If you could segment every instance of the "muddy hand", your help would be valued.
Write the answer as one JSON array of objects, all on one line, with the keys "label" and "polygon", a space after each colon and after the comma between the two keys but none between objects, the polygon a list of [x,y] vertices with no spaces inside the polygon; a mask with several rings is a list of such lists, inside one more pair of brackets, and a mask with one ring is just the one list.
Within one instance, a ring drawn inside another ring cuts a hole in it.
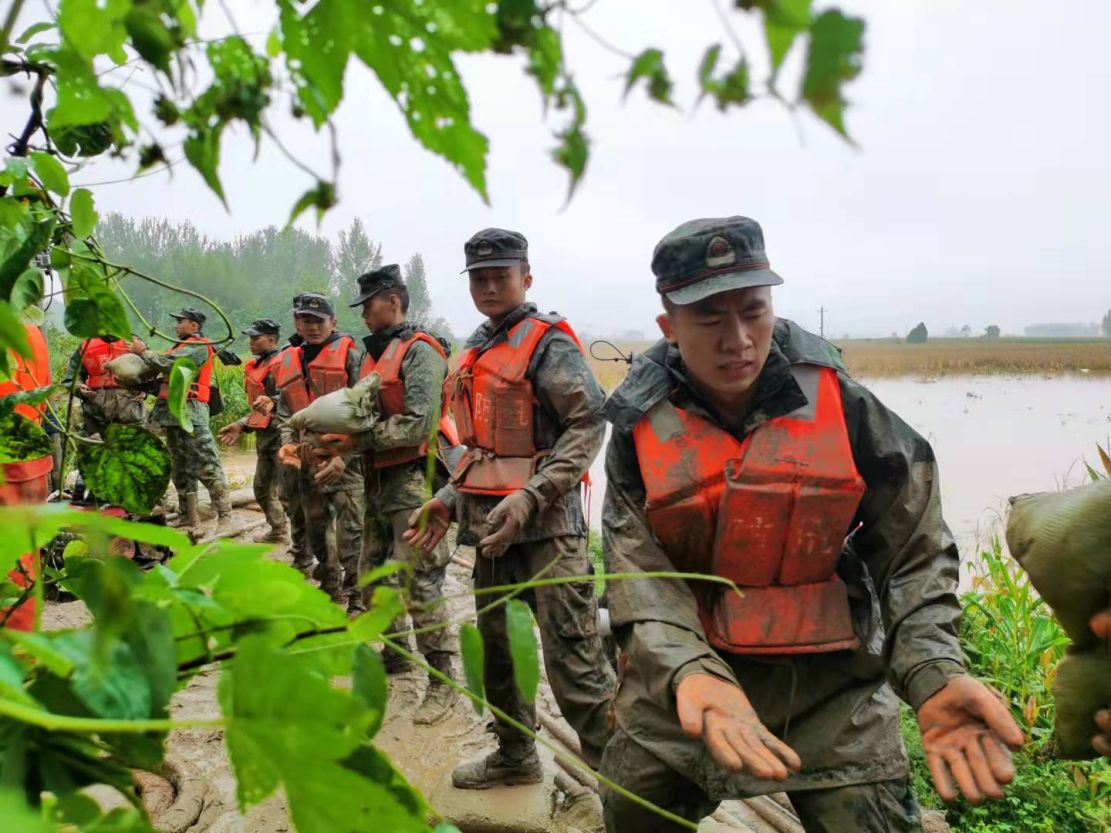
[{"label": "muddy hand", "polygon": [[320,436],[318,442],[319,446],[323,447],[331,454],[352,454],[359,451],[358,442],[355,436],[350,434],[332,433],[328,433]]},{"label": "muddy hand", "polygon": [[139,355],[146,351],[147,345],[142,340],[137,337],[133,336],[130,343],[129,348],[130,352]]},{"label": "muddy hand", "polygon": [[792,771],[801,769],[801,760],[793,749],[770,732],[760,720],[741,688],[737,685],[705,673],[693,673],[683,679],[676,688],[676,706],[681,728],[688,737],[702,738],[715,761],[730,772],[747,772],[757,779],[784,781]]},{"label": "muddy hand", "polygon": [[338,483],[341,479],[346,468],[346,465],[342,457],[336,456],[328,460],[317,472],[314,476],[314,481],[321,486],[329,486]]},{"label": "muddy hand", "polygon": [[233,445],[239,438],[243,429],[243,424],[236,422],[227,425],[219,431],[218,438],[222,445],[229,446]]},{"label": "muddy hand", "polygon": [[408,528],[402,535],[403,540],[414,548],[430,553],[443,538],[447,531],[451,520],[451,510],[438,498],[433,498],[413,512],[408,520]]},{"label": "muddy hand", "polygon": [[528,491],[519,490],[510,494],[497,504],[487,517],[486,526],[494,531],[479,541],[478,551],[482,556],[493,559],[502,555],[509,547],[518,533],[525,525],[537,507],[536,501]]},{"label": "muddy hand", "polygon": [[251,405],[252,409],[257,412],[264,415],[269,415],[274,409],[274,402],[268,395],[260,394]]},{"label": "muddy hand", "polygon": [[970,803],[977,804],[986,799],[1002,798],[1003,787],[1015,777],[1009,748],[1020,748],[1025,738],[1005,705],[984,685],[970,676],[960,676],[952,679],[920,707],[917,716],[928,766],[939,796],[946,801],[952,801],[962,794]]},{"label": "muddy hand", "polygon": [[[1111,703],[1107,708],[1097,712],[1095,718],[1096,725],[1099,731],[1092,739],[1092,746],[1098,753],[1107,758],[1111,758]],[[1090,621],[1091,630],[1100,638],[1106,640],[1111,640],[1111,609],[1096,614]]]},{"label": "muddy hand", "polygon": [[301,468],[301,459],[299,455],[299,445],[295,443],[289,443],[282,446],[278,452],[278,459],[281,464]]}]

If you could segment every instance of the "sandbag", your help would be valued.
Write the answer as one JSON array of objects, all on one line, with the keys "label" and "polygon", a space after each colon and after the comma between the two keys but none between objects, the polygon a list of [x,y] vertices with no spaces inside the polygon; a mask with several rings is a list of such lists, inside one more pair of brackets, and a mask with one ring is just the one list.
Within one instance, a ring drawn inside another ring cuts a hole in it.
[{"label": "sandbag", "polygon": [[381,380],[377,373],[371,373],[351,388],[342,389],[318,398],[289,419],[288,423],[292,428],[314,434],[336,433],[353,434],[370,430],[378,420],[378,392]]},{"label": "sandbag", "polygon": [[142,388],[159,375],[159,369],[149,364],[138,355],[133,353],[125,353],[109,361],[105,367],[116,379],[122,387],[131,388]]},{"label": "sandbag", "polygon": [[1098,730],[1094,722],[1094,715],[1098,710],[1111,707],[1111,643],[1104,643],[1081,653],[1071,654],[1065,657],[1058,666],[1053,686],[1056,711],[1054,727],[1055,751],[1060,758],[1085,759],[1098,757],[1090,741]]},{"label": "sandbag", "polygon": [[1072,642],[1068,654],[1057,667],[1054,688],[1056,714],[1054,731],[1057,756],[1068,758],[1091,758],[1097,755],[1090,742],[1097,729],[1093,720],[1096,712],[1111,705],[1111,642],[1098,639],[1088,625],[1093,615],[1111,607],[1111,480],[1102,480],[1068,491],[1022,495],[1013,498],[1005,536],[1011,553],[1027,573],[1033,586],[1055,613]]},{"label": "sandbag", "polygon": [[1027,573],[1036,590],[1055,612],[1063,627],[1078,648],[1094,645],[1097,639],[1088,626],[1088,621],[1096,613],[1111,606],[1111,478],[1062,492],[1029,494],[1012,498],[1006,533],[1009,550]]}]

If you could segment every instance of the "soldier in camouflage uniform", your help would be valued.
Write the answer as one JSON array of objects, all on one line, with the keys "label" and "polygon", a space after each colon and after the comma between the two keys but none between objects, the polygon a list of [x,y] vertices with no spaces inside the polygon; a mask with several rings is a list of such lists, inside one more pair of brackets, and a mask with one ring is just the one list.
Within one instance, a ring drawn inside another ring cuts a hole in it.
[{"label": "soldier in camouflage uniform", "polygon": [[[916,710],[927,759],[941,797],[998,798],[1014,773],[1007,748],[1024,740],[1004,704],[965,671],[958,635],[958,551],[941,515],[936,461],[928,443],[844,371],[837,348],[772,313],[770,286],[783,282],[769,267],[759,226],[746,217],[686,222],[660,241],[651,264],[666,312],[658,318],[665,339],[638,357],[605,409],[614,430],[607,450],[603,537],[608,572],[690,571],[731,578],[743,593],[701,581],[651,580],[611,582],[606,593],[624,667],[615,703],[616,728],[602,761],[602,773],[631,792],[695,823],[723,800],[786,790],[807,831],[916,831],[922,829],[900,733],[899,698]],[[606,829],[612,831],[683,829],[617,794],[603,789]]]},{"label": "soldier in camouflage uniform", "polygon": [[[314,569],[314,558],[309,548],[304,509],[302,504],[300,488],[300,469],[293,466],[279,464],[278,469],[279,493],[289,525],[290,537],[290,546],[288,551],[295,567],[307,577],[312,576]],[[283,347],[275,361],[281,361],[281,353],[287,350],[299,348],[304,342],[301,332],[301,326],[295,317],[294,321],[295,333],[289,337],[287,346]],[[292,307],[296,308],[300,295],[294,297]]]},{"label": "soldier in camouflage uniform", "polygon": [[[477,546],[475,588],[523,582],[539,576],[589,576],[592,568],[585,549],[587,532],[580,496],[580,483],[604,441],[603,392],[591,374],[573,332],[561,316],[540,314],[524,297],[532,282],[525,237],[513,231],[489,229],[476,233],[464,246],[472,300],[488,318],[467,341],[458,369],[449,376],[445,388],[463,443],[470,448],[447,485],[412,520],[411,540],[426,547],[441,538],[451,517],[459,521],[459,542]],[[597,628],[597,608],[592,581],[536,587],[520,595],[536,612],[549,683],[564,716],[579,735],[584,760],[597,765],[609,733],[606,717],[615,682]],[[499,784],[537,783],[543,776],[533,741],[500,719],[495,719],[498,750],[460,765],[452,775],[457,788],[480,789]],[[516,688],[508,646],[504,604],[477,617],[485,648],[485,681],[488,700],[527,727],[536,726],[535,707],[524,702]],[[483,607],[499,597],[480,596]]]},{"label": "soldier in camouflage uniform", "polygon": [[309,292],[297,296],[293,313],[300,326],[301,344],[282,351],[275,364],[274,377],[279,390],[277,422],[282,444],[278,460],[287,465],[299,465],[299,488],[310,553],[316,558],[317,566],[314,575],[331,598],[355,614],[365,607],[356,581],[361,573],[361,543],[364,508],[362,470],[358,455],[338,455],[319,465],[299,458],[300,435],[288,423],[289,417],[319,397],[358,382],[359,352],[351,336],[336,331],[333,301],[322,294]]},{"label": "soldier in camouflage uniform", "polygon": [[[432,483],[426,483],[429,438],[441,419],[442,384],[447,371],[447,347],[435,336],[406,319],[410,299],[397,264],[390,264],[358,278],[359,294],[350,306],[362,308],[362,317],[371,334],[365,337],[360,372],[362,379],[374,371],[380,375],[379,420],[370,431],[352,436],[326,435],[321,439],[335,448],[362,453],[366,488],[363,533],[364,569],[375,569],[390,559],[406,564],[405,590],[419,650],[431,667],[450,677],[454,650],[441,590],[451,553],[442,539],[429,553],[411,546],[402,538],[411,515],[431,493]],[[446,717],[456,698],[454,690],[432,676],[423,699],[413,716],[416,724],[433,724]],[[386,652],[387,669],[398,669],[401,664],[396,654]],[[394,631],[404,630],[404,618],[395,624]],[[446,426],[446,433],[454,434],[453,426]]]},{"label": "soldier in camouflage uniform", "polygon": [[278,354],[277,345],[281,327],[273,319],[263,318],[255,321],[242,333],[250,338],[250,349],[254,357],[244,368],[244,381],[251,412],[239,420],[226,426],[220,431],[219,441],[226,446],[234,445],[244,431],[255,433],[257,462],[253,478],[254,495],[268,522],[270,528],[255,535],[254,540],[263,543],[280,543],[286,540],[288,525],[279,496],[279,468],[277,454],[281,444],[278,429],[272,417],[277,405],[278,391],[272,372],[272,362]]},{"label": "soldier in camouflage uniform", "polygon": [[85,340],[70,356],[65,373],[58,386],[67,391],[76,378],[78,383],[77,395],[81,402],[83,424],[82,435],[86,437],[104,436],[109,424],[139,425],[144,419],[143,403],[146,393],[121,387],[105,366],[112,359],[128,352],[128,344],[115,336],[103,336]]},{"label": "soldier in camouflage uniform", "polygon": [[[132,338],[130,350],[163,375],[163,383],[151,416],[152,423],[164,428],[172,463],[172,477],[179,500],[179,522],[195,530],[199,530],[200,522],[197,506],[197,482],[202,482],[208,491],[217,516],[216,534],[224,534],[232,530],[231,509],[226,480],[215,441],[209,426],[209,396],[212,385],[214,350],[212,344],[204,335],[202,329],[206,316],[196,309],[184,308],[171,316],[175,319],[175,334],[181,341],[165,353],[154,353],[138,338]],[[192,425],[192,433],[185,431],[168,409],[168,383],[166,379],[175,362],[185,357],[195,363],[197,374],[189,389],[186,404],[186,415]]]}]

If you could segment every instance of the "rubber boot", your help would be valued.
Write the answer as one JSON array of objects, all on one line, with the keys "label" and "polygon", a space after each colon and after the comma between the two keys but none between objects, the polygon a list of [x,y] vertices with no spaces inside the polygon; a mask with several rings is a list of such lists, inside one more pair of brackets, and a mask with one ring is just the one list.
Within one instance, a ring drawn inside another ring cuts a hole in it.
[{"label": "rubber boot", "polygon": [[[391,675],[403,673],[412,666],[410,660],[402,655],[397,653],[389,648],[383,647],[380,652],[386,672]],[[399,640],[399,647],[411,652],[411,646],[407,638],[403,640]]]},{"label": "rubber boot", "polygon": [[177,528],[184,528],[194,526],[190,521],[188,507],[188,495],[178,494],[178,511],[176,517],[167,525]]},{"label": "rubber boot", "polygon": [[234,532],[236,528],[231,512],[230,499],[225,486],[221,485],[209,490],[212,503],[217,515],[217,525],[214,532],[218,536],[225,536]]},{"label": "rubber boot", "polygon": [[288,539],[288,527],[284,524],[277,527],[271,527],[258,533],[253,536],[253,540],[258,543],[285,543]]},{"label": "rubber boot", "polygon": [[487,755],[475,758],[461,764],[452,772],[452,783],[455,788],[477,790],[500,786],[524,785],[540,783],[544,776],[542,765],[533,744],[529,743],[505,744],[495,751]]},{"label": "rubber boot", "polygon": [[186,519],[184,526],[194,531],[198,531],[201,527],[201,519],[198,506],[198,496],[194,493],[185,495],[183,498],[185,505],[183,512],[181,513]]},{"label": "rubber boot", "polygon": [[[417,725],[434,725],[447,718],[458,697],[457,692],[447,684],[436,677],[430,675],[428,685],[422,701],[414,713],[413,723]],[[428,665],[448,678],[452,678],[451,654],[446,652],[434,652],[427,656]]]}]

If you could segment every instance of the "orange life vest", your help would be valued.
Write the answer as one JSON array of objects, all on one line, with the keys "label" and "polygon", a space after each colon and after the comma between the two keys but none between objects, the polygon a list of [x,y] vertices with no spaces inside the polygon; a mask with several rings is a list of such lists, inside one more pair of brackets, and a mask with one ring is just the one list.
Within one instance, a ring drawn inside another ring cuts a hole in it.
[{"label": "orange life vest", "polygon": [[[49,491],[49,474],[53,468],[52,456],[46,455],[37,459],[0,465],[0,505],[11,505],[46,502]],[[0,398],[14,393],[34,390],[51,384],[49,354],[45,337],[41,330],[31,325],[23,325],[33,355],[28,359],[12,354],[16,364],[11,378],[0,382]],[[34,628],[35,607],[33,599],[27,599],[8,615],[7,609],[0,609],[0,618],[7,616],[6,627],[16,630],[30,631]],[[32,553],[25,553],[20,559],[23,570],[14,569],[7,575],[17,586],[25,587],[34,576],[34,558]],[[22,404],[16,406],[15,411],[38,424],[42,421],[45,404],[38,407]]]},{"label": "orange life vest", "polygon": [[459,367],[445,379],[444,397],[458,428],[461,442],[469,448],[451,478],[460,491],[473,494],[506,495],[525,487],[535,472],[537,460],[550,451],[534,447],[534,407],[536,402],[532,385],[525,375],[534,351],[545,334],[554,327],[569,335],[581,349],[577,336],[565,320],[529,316],[510,328],[506,339],[486,349],[470,348],[462,353]]},{"label": "orange life vest", "polygon": [[[428,344],[446,361],[448,356],[439,341],[427,333],[416,331],[407,339],[395,338],[391,340],[377,361],[368,353],[364,356],[360,367],[359,378],[364,379],[374,371],[380,376],[379,407],[382,419],[405,413],[405,384],[400,374],[403,360],[409,348],[418,340]],[[426,440],[418,446],[398,448],[373,452],[371,465],[377,469],[408,463],[427,455],[429,446]],[[439,443],[442,450],[460,445],[458,431],[450,413],[442,408],[438,427]]]},{"label": "orange life vest", "polygon": [[287,404],[291,414],[302,410],[317,398],[349,386],[346,366],[348,351],[355,348],[355,342],[348,336],[344,335],[328,343],[309,364],[307,377],[302,368],[303,345],[287,347],[275,361],[275,378],[282,398]]},{"label": "orange life vest", "polygon": [[106,365],[112,360],[129,352],[128,346],[122,339],[111,342],[106,341],[102,338],[90,338],[83,343],[82,364],[87,376],[85,384],[92,389],[115,388],[119,386],[115,376],[106,369]]},{"label": "orange life vest", "polygon": [[[210,398],[215,352],[211,342],[205,338],[194,335],[175,345],[167,353],[172,354],[190,343],[201,343],[207,346],[207,358],[188,390],[187,399],[208,403]],[[164,378],[158,394],[158,399],[167,399],[169,394],[169,382]]]},{"label": "orange life vest", "polygon": [[737,654],[783,654],[816,653],[857,647],[845,585],[835,571],[865,486],[852,457],[835,370],[800,364],[791,368],[810,402],[806,407],[762,424],[741,441],[699,414],[677,408],[665,398],[642,416],[632,430],[647,499],[646,508],[649,524],[678,569],[726,577],[740,586],[743,596],[727,588],[718,593],[696,588],[703,628],[712,646]]},{"label": "orange life vest", "polygon": [[244,369],[244,384],[248,407],[252,408],[247,417],[246,426],[256,430],[262,430],[268,428],[271,422],[272,414],[259,412],[252,407],[254,403],[258,397],[266,395],[265,379],[271,371],[280,356],[277,352],[263,359],[255,358],[245,364]]}]

